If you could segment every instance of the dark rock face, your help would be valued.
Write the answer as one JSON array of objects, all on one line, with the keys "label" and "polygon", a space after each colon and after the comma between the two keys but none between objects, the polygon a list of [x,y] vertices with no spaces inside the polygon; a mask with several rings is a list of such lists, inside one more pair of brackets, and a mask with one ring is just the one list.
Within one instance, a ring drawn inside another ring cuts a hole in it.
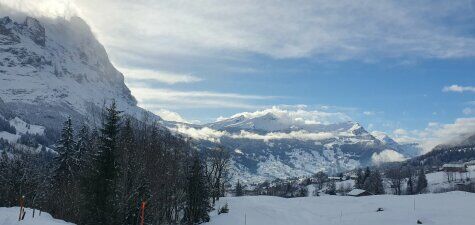
[{"label": "dark rock face", "polygon": [[46,38],[45,33],[45,29],[40,23],[37,19],[31,17],[27,17],[23,24],[25,28],[24,28],[30,38],[37,44],[41,46],[45,47]]},{"label": "dark rock face", "polygon": [[102,107],[114,100],[123,112],[139,119],[145,115],[158,119],[160,118],[136,106],[137,102],[124,82],[124,77],[110,62],[105,49],[96,39],[87,24],[79,18],[61,19],[25,17],[16,21],[8,17],[0,18],[0,100],[0,115],[8,117],[18,117],[33,124],[43,126],[48,129],[58,129],[66,118],[70,116],[78,123],[82,121],[93,124],[98,122],[95,115],[100,115]]},{"label": "dark rock face", "polygon": [[0,44],[13,44],[18,43],[20,42],[20,38],[12,32],[14,22],[8,17],[3,17],[5,18],[0,19]]}]

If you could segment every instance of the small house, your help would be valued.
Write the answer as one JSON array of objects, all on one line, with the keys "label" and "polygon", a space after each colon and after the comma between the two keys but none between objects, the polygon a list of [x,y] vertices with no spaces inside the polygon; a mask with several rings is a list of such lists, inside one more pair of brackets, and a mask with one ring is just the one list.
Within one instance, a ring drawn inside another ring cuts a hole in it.
[{"label": "small house", "polygon": [[367,196],[372,195],[371,193],[365,190],[361,189],[354,189],[347,193],[348,196],[358,197],[363,196]]},{"label": "small house", "polygon": [[442,167],[442,171],[446,172],[459,173],[463,173],[467,172],[467,166],[464,164],[444,164]]}]

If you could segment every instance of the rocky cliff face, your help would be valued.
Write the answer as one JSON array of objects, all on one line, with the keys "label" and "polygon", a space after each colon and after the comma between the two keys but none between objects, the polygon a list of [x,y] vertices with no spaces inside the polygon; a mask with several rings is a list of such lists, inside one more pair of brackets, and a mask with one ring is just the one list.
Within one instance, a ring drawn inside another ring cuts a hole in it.
[{"label": "rocky cliff face", "polygon": [[22,21],[15,21],[8,17],[0,18],[0,97],[4,103],[2,107],[7,107],[12,114],[28,121],[48,127],[58,128],[67,115],[80,120],[94,121],[98,119],[100,110],[105,105],[115,100],[119,108],[129,114],[138,118],[147,112],[136,105],[136,101],[124,83],[124,77],[111,63],[104,48],[96,39],[88,26],[82,19],[75,17],[68,19],[52,19],[46,18],[36,19],[28,16]]}]

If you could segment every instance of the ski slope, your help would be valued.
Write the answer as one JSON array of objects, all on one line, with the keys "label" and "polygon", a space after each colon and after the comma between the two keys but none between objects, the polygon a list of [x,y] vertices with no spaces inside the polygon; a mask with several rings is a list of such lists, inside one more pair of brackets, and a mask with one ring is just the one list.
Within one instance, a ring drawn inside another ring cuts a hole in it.
[{"label": "ski slope", "polygon": [[19,211],[19,207],[14,207],[10,208],[0,208],[0,225],[75,225],[61,220],[54,219],[50,214],[43,212],[42,211],[41,216],[38,215],[39,211],[36,211],[35,218],[32,218],[32,214],[33,210],[28,208],[26,210],[26,214],[24,220],[18,222]]},{"label": "ski slope", "polygon": [[[412,196],[402,196],[386,195],[362,197],[336,196],[308,197],[290,199],[266,196],[229,197],[221,199],[218,205],[224,205],[227,201],[230,210],[228,214],[217,215],[216,211],[212,212],[210,221],[207,225],[294,225],[329,225],[333,224],[338,225],[401,225],[416,224],[418,219],[425,224],[456,225],[475,225],[475,194],[463,192],[450,192],[439,194],[427,194]],[[384,208],[383,212],[376,212],[378,208]]]}]

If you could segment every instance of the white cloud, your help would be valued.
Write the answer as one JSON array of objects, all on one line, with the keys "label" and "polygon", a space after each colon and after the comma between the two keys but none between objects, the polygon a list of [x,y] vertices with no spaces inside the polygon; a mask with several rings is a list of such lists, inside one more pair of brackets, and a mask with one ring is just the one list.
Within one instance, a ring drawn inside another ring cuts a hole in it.
[{"label": "white cloud", "polygon": [[377,114],[375,112],[371,111],[364,111],[363,114],[367,116],[371,116]]},{"label": "white cloud", "polygon": [[327,132],[318,132],[314,133],[305,131],[293,131],[288,133],[278,132],[271,132],[264,135],[246,131],[240,131],[240,133],[234,134],[224,131],[220,131],[216,130],[206,127],[200,128],[196,128],[180,125],[176,126],[178,127],[172,128],[172,130],[189,136],[196,139],[206,140],[214,142],[220,142],[220,138],[224,136],[235,139],[249,139],[266,141],[285,139],[294,139],[306,141],[318,141],[336,137],[338,134],[331,133]]},{"label": "white cloud", "polygon": [[451,85],[452,86],[447,86],[442,89],[445,92],[460,92],[458,93],[467,92],[475,92],[475,86],[467,86]]},{"label": "white cloud", "polygon": [[172,121],[185,123],[189,123],[189,121],[185,120],[182,116],[175,112],[164,109],[159,109],[161,110],[155,111],[153,112],[158,115],[163,119],[167,121]]},{"label": "white cloud", "polygon": [[[74,2],[70,0],[38,0],[34,1],[28,0],[0,0],[0,4],[4,5],[21,12],[26,13],[32,16],[38,17],[42,16],[53,17],[63,17],[68,18],[75,15],[79,14],[80,10]],[[4,12],[1,13],[4,14]]]},{"label": "white cloud", "polygon": [[[307,106],[303,105],[298,105],[294,106],[288,105],[283,105],[279,106],[273,106],[270,108],[253,112],[244,112],[236,114],[230,117],[233,118],[243,116],[247,118],[253,118],[266,115],[266,114],[271,113],[279,118],[283,123],[292,124],[301,124],[305,125],[318,124],[325,124],[343,122],[349,121],[352,119],[347,115],[340,112],[328,112],[317,110],[309,110]],[[222,117],[218,120],[226,119]]]},{"label": "white cloud", "polygon": [[[0,0],[5,4],[24,11],[32,11],[52,16],[77,12],[89,22],[108,49],[116,53],[120,52],[146,58],[151,55],[159,55],[164,58],[173,55],[183,55],[194,56],[213,55],[220,57],[223,51],[239,53],[255,53],[277,58],[319,57],[336,60],[357,59],[376,59],[380,56],[387,57],[413,56],[427,58],[442,58],[473,57],[475,53],[475,39],[469,35],[465,35],[469,20],[463,19],[471,16],[471,1],[462,1],[412,2],[408,3],[399,1],[374,1],[370,2],[349,0],[343,1],[306,0],[292,1],[229,1],[224,4],[215,0],[193,2],[144,0],[139,2],[124,0],[39,0],[35,1],[19,0]],[[445,18],[456,22],[448,24],[442,22]]]},{"label": "white cloud", "polygon": [[371,158],[373,163],[377,165],[382,163],[389,162],[395,162],[404,161],[406,158],[401,154],[395,151],[390,149],[386,149],[379,153],[373,153],[372,157]]},{"label": "white cloud", "polygon": [[218,131],[207,127],[199,128],[195,128],[182,125],[178,125],[177,127],[170,129],[173,131],[187,135],[194,139],[207,140],[213,142],[219,142],[221,137],[225,135],[230,135],[226,132],[222,131]]},{"label": "white cloud", "polygon": [[136,86],[130,86],[132,94],[137,98],[139,105],[152,111],[155,111],[161,108],[177,109],[182,108],[227,108],[250,109],[255,109],[260,107],[254,104],[249,103],[249,101],[259,101],[280,98],[277,96],[248,95],[233,93],[227,93],[203,91],[179,91],[171,89],[156,88],[152,88]]},{"label": "white cloud", "polygon": [[274,132],[268,133],[264,135],[254,133],[245,131],[241,131],[240,133],[236,135],[236,134],[231,135],[232,138],[240,138],[260,140],[267,141],[273,140],[288,139],[294,139],[306,141],[312,140],[314,141],[318,141],[328,139],[337,136],[337,134],[335,134],[327,132],[320,132],[314,133],[303,131],[293,131],[288,133],[278,132]]},{"label": "white cloud", "polygon": [[450,144],[457,143],[467,138],[471,135],[475,134],[475,116],[470,118],[459,118],[454,121],[454,123],[448,124],[443,124],[432,122],[430,122],[426,128],[422,130],[414,130],[402,132],[393,132],[395,140],[402,143],[405,142],[415,142],[420,143],[423,148],[425,152],[431,151],[434,147],[440,144]]},{"label": "white cloud", "polygon": [[168,84],[185,83],[190,83],[202,81],[202,79],[198,77],[190,75],[184,74],[178,74],[160,71],[157,71],[145,69],[136,69],[118,68],[124,74],[126,81],[129,80],[153,80],[164,83]]},{"label": "white cloud", "polygon": [[475,114],[475,110],[474,108],[470,108],[466,107],[468,108],[464,108],[462,112],[464,113],[462,114],[469,115]]},{"label": "white cloud", "polygon": [[399,128],[399,129],[394,130],[393,133],[397,135],[406,135],[409,133],[404,129]]}]

